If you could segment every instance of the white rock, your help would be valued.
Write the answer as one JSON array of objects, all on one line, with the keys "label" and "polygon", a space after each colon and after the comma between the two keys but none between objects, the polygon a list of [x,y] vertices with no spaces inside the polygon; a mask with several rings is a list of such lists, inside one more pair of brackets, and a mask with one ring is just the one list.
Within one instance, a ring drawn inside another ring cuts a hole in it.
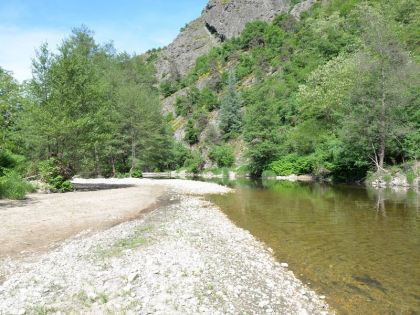
[{"label": "white rock", "polygon": [[127,277],[128,282],[132,282],[138,278],[139,276],[139,274],[137,273],[131,273],[130,275],[129,273],[128,279]]}]

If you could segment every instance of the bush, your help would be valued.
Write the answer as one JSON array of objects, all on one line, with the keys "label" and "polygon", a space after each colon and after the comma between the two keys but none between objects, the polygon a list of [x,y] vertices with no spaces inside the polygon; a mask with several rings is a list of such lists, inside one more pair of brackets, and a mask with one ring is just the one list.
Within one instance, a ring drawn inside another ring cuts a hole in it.
[{"label": "bush", "polygon": [[7,150],[0,150],[0,176],[4,176],[8,170],[12,170],[13,169],[17,171],[23,171],[25,158],[19,155],[14,154]]},{"label": "bush", "polygon": [[283,157],[279,160],[275,161],[270,164],[270,170],[274,171],[276,175],[281,176],[288,176],[293,174],[298,175],[307,174],[313,172],[313,160],[311,156],[300,156],[294,153]]},{"label": "bush", "polygon": [[0,177],[0,198],[19,199],[23,199],[28,192],[32,192],[35,190],[33,186],[22,178],[17,172],[13,171],[8,171],[4,176]]},{"label": "bush", "polygon": [[142,177],[142,173],[141,170],[137,169],[133,170],[133,171],[131,175],[131,177],[136,178],[140,178]]},{"label": "bush", "polygon": [[164,80],[160,85],[160,90],[161,94],[165,97],[168,97],[178,91],[179,87],[179,83],[176,81],[168,80]]},{"label": "bush", "polygon": [[232,147],[228,145],[223,145],[219,146],[216,146],[212,148],[209,154],[209,158],[214,162],[218,165],[217,166],[221,168],[226,167],[230,167],[234,164],[235,160],[234,151]]},{"label": "bush", "polygon": [[407,183],[411,185],[413,184],[416,177],[416,174],[412,171],[410,171],[406,173],[406,177]]},{"label": "bush", "polygon": [[73,186],[69,180],[71,176],[71,170],[62,162],[54,158],[50,158],[49,160],[38,162],[38,168],[41,179],[51,187],[55,191],[62,192],[73,191]]},{"label": "bush", "polygon": [[187,143],[191,145],[195,144],[199,142],[199,130],[196,128],[192,119],[189,119],[186,125],[185,130],[185,135],[184,139]]},{"label": "bush", "polygon": [[185,166],[188,172],[190,172],[194,174],[197,174],[201,172],[203,168],[204,164],[204,162],[200,154],[196,152],[193,152],[189,158],[185,161]]}]

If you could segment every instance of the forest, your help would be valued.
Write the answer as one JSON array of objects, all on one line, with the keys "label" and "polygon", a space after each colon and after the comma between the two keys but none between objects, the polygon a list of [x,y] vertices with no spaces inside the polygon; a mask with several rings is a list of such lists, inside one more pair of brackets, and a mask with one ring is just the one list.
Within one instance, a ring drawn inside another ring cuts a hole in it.
[{"label": "forest", "polygon": [[[56,50],[44,43],[38,49],[32,65],[32,79],[19,84],[7,70],[0,69],[0,198],[21,198],[34,188],[25,180],[40,179],[57,191],[72,190],[69,180],[74,175],[89,177],[141,177],[142,172],[184,169],[199,174],[209,159],[217,168],[228,168],[257,177],[270,175],[313,174],[318,177],[344,181],[363,180],[372,172],[380,172],[394,168],[414,177],[420,150],[419,55],[420,18],[416,0],[380,1],[330,1],[316,4],[298,20],[287,14],[278,15],[272,23],[258,21],[249,23],[239,37],[229,40],[197,59],[195,67],[188,75],[161,82],[156,81],[154,64],[160,50],[153,50],[137,57],[117,52],[111,44],[102,45],[95,42],[94,33],[85,27],[75,28]],[[162,115],[161,100],[182,89],[187,89],[187,94],[176,99],[175,114]],[[173,137],[179,117],[185,121],[185,138],[179,142]],[[210,117],[217,116],[217,124],[208,128]],[[204,87],[198,87],[198,81],[208,82]]]},{"label": "forest", "polygon": [[[187,96],[177,97],[175,114],[187,120],[185,141],[202,151],[219,152],[223,150],[228,158],[234,150],[236,158],[246,148],[237,167],[254,176],[268,175],[313,174],[320,178],[329,178],[341,181],[351,181],[365,179],[369,172],[383,171],[387,168],[403,171],[413,178],[414,164],[420,153],[419,60],[419,8],[415,1],[352,1],[326,1],[317,3],[310,11],[303,13],[299,21],[287,14],[280,15],[271,23],[257,21],[248,24],[240,37],[225,41],[222,46],[199,58],[193,71],[189,75],[161,83],[161,93],[166,96],[188,88]],[[213,113],[217,112],[219,124],[217,130],[208,129],[204,134],[200,132]],[[201,91],[196,86],[204,80],[208,83]]]}]

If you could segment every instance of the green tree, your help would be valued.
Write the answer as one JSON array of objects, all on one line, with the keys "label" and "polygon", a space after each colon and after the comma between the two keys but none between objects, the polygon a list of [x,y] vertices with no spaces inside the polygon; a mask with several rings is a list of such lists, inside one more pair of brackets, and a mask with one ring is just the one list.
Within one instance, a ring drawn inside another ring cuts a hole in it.
[{"label": "green tree", "polygon": [[406,135],[413,131],[408,124],[407,109],[418,103],[414,93],[413,86],[419,86],[419,67],[411,60],[409,56],[401,47],[384,17],[379,10],[364,4],[358,8],[361,20],[364,48],[357,56],[357,84],[352,94],[351,106],[347,112],[349,118],[344,125],[347,134],[351,140],[371,149],[370,157],[378,170],[383,169],[387,151],[394,146],[398,147]]},{"label": "green tree", "polygon": [[219,125],[220,129],[226,138],[229,138],[236,134],[240,131],[242,124],[241,105],[241,99],[236,89],[236,79],[233,71],[231,71],[229,75],[229,81],[227,91],[222,100],[221,105],[219,116]]}]

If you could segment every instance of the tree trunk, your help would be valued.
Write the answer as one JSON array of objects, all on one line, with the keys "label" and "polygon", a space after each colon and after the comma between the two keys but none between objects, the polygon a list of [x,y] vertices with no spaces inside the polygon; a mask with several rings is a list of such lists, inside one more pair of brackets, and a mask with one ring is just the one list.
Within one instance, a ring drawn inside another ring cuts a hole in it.
[{"label": "tree trunk", "polygon": [[385,156],[385,152],[386,146],[385,148],[386,134],[386,105],[385,82],[385,76],[384,65],[381,65],[381,102],[380,115],[379,148],[379,153],[378,151],[379,159],[379,168],[383,169]]},{"label": "tree trunk", "polygon": [[101,175],[99,163],[99,156],[97,148],[97,141],[95,141],[94,145],[95,161],[96,176],[99,177]]},{"label": "tree trunk", "polygon": [[116,175],[115,160],[115,158],[113,157],[111,157],[111,161],[112,169],[113,176],[115,179]]},{"label": "tree trunk", "polygon": [[131,142],[132,140],[131,147],[131,166],[129,174],[129,175],[131,178],[135,167],[136,152],[135,151],[135,141],[134,132],[132,132]]}]

